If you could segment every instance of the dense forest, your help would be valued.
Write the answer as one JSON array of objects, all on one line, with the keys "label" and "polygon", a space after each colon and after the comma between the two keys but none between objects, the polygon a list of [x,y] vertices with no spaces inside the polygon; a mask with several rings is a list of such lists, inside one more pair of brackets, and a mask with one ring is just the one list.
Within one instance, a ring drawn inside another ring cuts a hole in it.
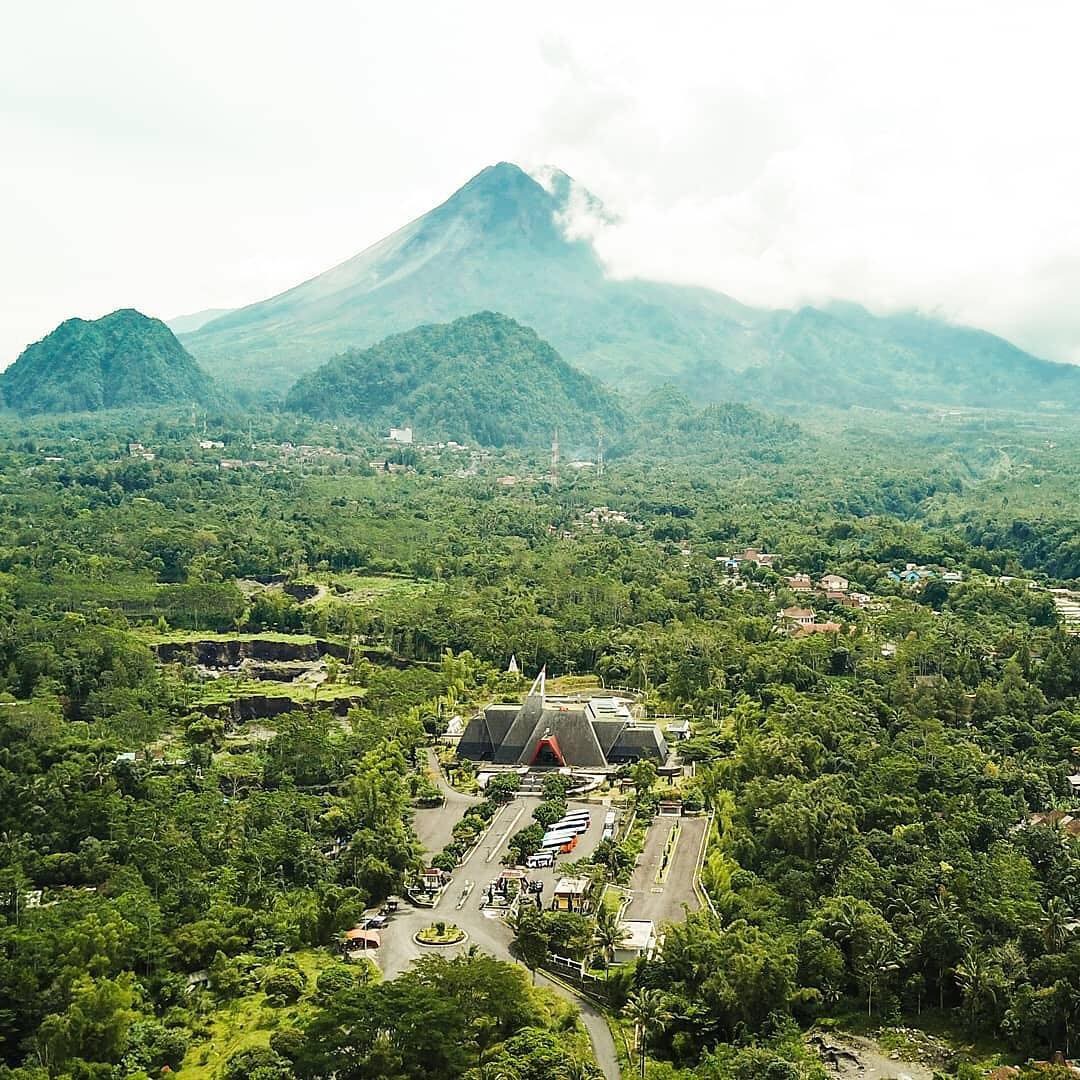
[{"label": "dense forest", "polygon": [[138,406],[211,404],[217,397],[212,381],[164,324],[132,309],[121,309],[96,320],[70,319],[27,349],[0,376],[0,390],[5,405],[21,414],[90,411]]},{"label": "dense forest", "polygon": [[350,417],[374,428],[410,425],[436,438],[478,442],[487,446],[542,445],[558,427],[567,438],[591,445],[598,431],[620,431],[627,420],[617,401],[598,382],[567,364],[536,332],[498,313],[483,312],[443,325],[423,326],[391,337],[366,351],[351,350],[298,381],[286,397],[286,407],[320,418]]},{"label": "dense forest", "polygon": [[[673,390],[655,391],[609,448],[605,467],[564,468],[553,483],[545,453],[512,447],[388,446],[367,426],[277,414],[117,412],[6,423],[0,435],[0,1073],[13,1080],[159,1076],[166,1068],[187,1080],[317,1077],[553,1080],[597,1075],[589,1038],[573,1007],[519,964],[476,948],[423,960],[393,979],[341,958],[340,935],[408,885],[425,860],[415,814],[434,795],[427,753],[451,715],[523,690],[505,671],[511,654],[531,673],[635,688],[650,715],[691,719],[681,797],[711,815],[701,882],[709,903],[668,927],[654,956],[615,967],[603,920],[548,912],[517,926],[517,960],[541,970],[551,952],[576,954],[602,972],[594,994],[634,1068],[657,1080],[803,1080],[827,1075],[808,1033],[869,1032],[885,1047],[933,1037],[941,1074],[973,1080],[994,1066],[1074,1053],[1080,1038],[1080,848],[1052,811],[1075,809],[1067,776],[1080,771],[1080,644],[1053,593],[1080,580],[1075,490],[1080,433],[1004,416],[887,417],[822,411],[775,419],[741,406],[695,407]],[[257,642],[319,650],[322,682],[299,689],[272,718],[247,719],[239,704],[275,694],[236,669],[209,679],[196,643]],[[795,575],[841,575],[859,603],[822,591],[811,602],[827,633],[787,633],[777,611],[802,603]],[[661,790],[654,772],[628,769],[618,796],[635,819],[649,819]],[[581,869],[596,882],[623,880],[636,855],[632,832]],[[454,837],[474,835],[503,793],[490,791]],[[749,547],[773,559],[731,561]]]}]

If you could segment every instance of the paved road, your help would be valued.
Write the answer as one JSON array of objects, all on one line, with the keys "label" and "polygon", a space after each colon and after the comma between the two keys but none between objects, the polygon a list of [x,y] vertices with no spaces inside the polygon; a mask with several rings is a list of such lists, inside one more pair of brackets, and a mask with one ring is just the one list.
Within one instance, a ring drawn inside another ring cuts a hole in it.
[{"label": "paved road", "polygon": [[[514,935],[501,917],[480,908],[488,883],[499,876],[508,839],[532,821],[532,813],[542,800],[533,796],[514,800],[500,809],[479,845],[455,872],[451,884],[434,910],[406,907],[394,916],[381,935],[382,945],[377,954],[377,962],[385,977],[392,978],[408,968],[419,956],[437,951],[417,945],[412,935],[436,919],[457,924],[469,937],[460,945],[438,950],[445,955],[456,955],[475,945],[501,959],[512,960],[509,950]],[[605,1019],[597,1008],[562,985],[539,973],[536,981],[578,1006],[598,1063],[608,1080],[620,1080],[615,1047]],[[555,881],[565,874],[565,863],[590,856],[601,840],[603,818],[607,808],[590,808],[591,823],[572,855],[560,856],[554,869],[531,872],[530,877],[544,881],[544,906],[549,906]],[[454,813],[447,813],[452,801],[440,813],[456,822],[467,804],[476,800],[455,792]],[[427,835],[436,835],[436,826],[432,823]],[[586,804],[573,804],[576,809]]]},{"label": "paved road", "polygon": [[444,804],[438,807],[414,811],[414,828],[428,856],[440,853],[451,838],[453,828],[463,815],[468,807],[480,802],[481,798],[456,791],[444,780],[434,749],[428,748],[428,772],[444,796]]},{"label": "paved road", "polygon": [[[706,817],[683,818],[657,817],[650,826],[646,839],[645,847],[630,884],[632,899],[624,916],[629,919],[642,920],[648,919],[657,923],[678,921],[684,918],[684,906],[693,912],[700,906],[693,884],[697,862],[707,823]],[[677,824],[680,831],[671,865],[661,881],[657,881],[665,844]]]},{"label": "paved road", "polygon": [[549,978],[543,973],[537,973],[536,983],[552,991],[578,1007],[582,1021],[590,1037],[596,1062],[607,1080],[620,1080],[621,1076],[615,1043],[607,1022],[602,1012],[587,999],[579,996],[566,986]]}]

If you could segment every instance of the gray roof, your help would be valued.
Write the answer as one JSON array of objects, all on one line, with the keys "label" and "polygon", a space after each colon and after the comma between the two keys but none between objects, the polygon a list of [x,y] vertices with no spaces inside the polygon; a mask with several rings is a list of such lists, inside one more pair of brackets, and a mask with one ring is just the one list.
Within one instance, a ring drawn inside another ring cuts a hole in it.
[{"label": "gray roof", "polygon": [[611,710],[590,710],[586,703],[560,703],[547,701],[542,686],[535,686],[521,707],[501,704],[489,706],[470,721],[459,743],[458,752],[464,757],[487,760],[506,765],[531,765],[541,739],[553,737],[566,764],[573,767],[602,768],[609,764],[646,757],[662,762],[668,758],[668,748],[658,728],[651,724],[638,724],[624,716],[613,715]]},{"label": "gray roof", "polygon": [[608,756],[611,761],[637,760],[642,757],[654,758],[662,762],[668,758],[668,747],[658,727],[651,725],[632,725],[625,728],[610,751]]}]

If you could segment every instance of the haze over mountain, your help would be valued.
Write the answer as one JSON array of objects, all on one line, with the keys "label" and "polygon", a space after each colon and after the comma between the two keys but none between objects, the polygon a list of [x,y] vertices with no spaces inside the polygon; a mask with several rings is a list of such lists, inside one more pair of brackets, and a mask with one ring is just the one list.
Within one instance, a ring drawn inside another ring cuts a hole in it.
[{"label": "haze over mountain", "polygon": [[878,317],[853,304],[788,311],[756,310],[709,289],[646,281],[610,279],[591,244],[568,228],[583,201],[599,214],[599,203],[555,169],[542,184],[506,161],[482,171],[445,202],[348,261],[280,295],[216,318],[183,339],[195,356],[224,381],[256,389],[282,391],[297,377],[344,348],[359,348],[422,323],[448,320],[480,310],[498,310],[533,327],[571,363],[615,387],[637,391],[668,381],[693,390],[697,398],[747,400],[770,404],[816,401],[839,405],[960,405],[1025,408],[1052,402],[1080,404],[1080,369],[1042,361],[991,335],[916,315]]},{"label": "haze over mountain", "polygon": [[122,309],[96,320],[68,319],[40,341],[31,345],[0,376],[0,388],[6,405],[22,413],[91,411],[132,406],[181,405],[212,402],[216,397],[212,382],[164,323],[132,309]]},{"label": "haze over mountain", "polygon": [[421,437],[474,441],[487,445],[546,445],[557,427],[566,448],[595,447],[598,431],[609,435],[621,429],[627,420],[613,397],[600,383],[570,366],[532,330],[499,313],[481,312],[446,324],[422,326],[388,338],[370,349],[348,351],[297,382],[286,399],[287,407],[320,418],[350,417],[374,427],[413,426]]},{"label": "haze over mountain", "polygon": [[210,308],[164,320],[167,326],[176,334],[191,333],[196,331],[209,322],[231,312],[234,309],[226,308]]}]

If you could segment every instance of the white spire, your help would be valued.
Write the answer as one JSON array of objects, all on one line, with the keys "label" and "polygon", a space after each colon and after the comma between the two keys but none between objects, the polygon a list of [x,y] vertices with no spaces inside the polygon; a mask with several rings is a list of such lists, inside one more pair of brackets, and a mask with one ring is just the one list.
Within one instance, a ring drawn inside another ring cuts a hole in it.
[{"label": "white spire", "polygon": [[543,704],[545,694],[546,666],[541,669],[533,683],[528,696],[529,697],[539,696]]}]

